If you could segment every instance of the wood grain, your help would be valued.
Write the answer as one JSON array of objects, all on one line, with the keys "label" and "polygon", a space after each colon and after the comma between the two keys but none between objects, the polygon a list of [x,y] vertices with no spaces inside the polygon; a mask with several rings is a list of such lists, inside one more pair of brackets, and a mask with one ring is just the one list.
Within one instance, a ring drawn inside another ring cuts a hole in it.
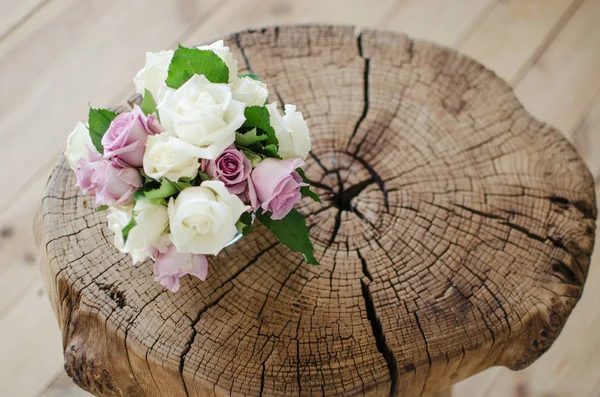
[{"label": "wood grain", "polygon": [[[314,0],[298,3],[289,3],[276,0],[268,0],[261,3],[263,7],[256,9],[254,1],[242,0],[233,0],[222,4],[206,22],[198,25],[198,29],[189,35],[185,33],[164,47],[174,47],[180,42],[190,45],[209,42],[217,36],[221,36],[229,32],[233,27],[257,26],[267,23],[281,23],[306,20],[333,20],[344,23],[378,26],[382,20],[398,13],[407,14],[415,13],[414,18],[422,14],[422,9],[413,6],[408,8],[394,9],[394,1],[382,2],[374,9],[369,2],[356,1],[351,7],[342,7],[345,3],[338,0],[330,1],[325,4]],[[69,131],[57,129],[48,133],[55,137],[56,151],[52,156],[51,146],[46,145],[46,151],[36,157],[39,164],[47,157],[51,159],[34,172],[35,176],[29,180],[22,180],[23,174],[18,175],[7,173],[7,182],[13,186],[22,184],[21,188],[0,209],[0,227],[8,227],[14,232],[10,243],[0,250],[0,274],[6,271],[2,281],[11,287],[3,291],[7,309],[19,299],[36,277],[35,271],[23,269],[21,265],[32,256],[31,224],[50,171],[64,146],[64,137]],[[69,3],[58,3],[59,6],[44,10],[24,28],[26,33],[19,32],[12,42],[20,42],[31,34],[30,40],[38,40],[39,25],[46,24],[52,25],[53,18],[58,18],[61,13],[73,12],[68,7]],[[73,119],[73,113],[53,113],[52,124],[70,123]],[[114,105],[125,102],[130,92],[129,80],[121,94],[117,94],[108,103]],[[11,149],[15,152],[27,151],[31,143],[27,140],[11,141]],[[104,40],[102,30],[94,29],[86,35],[90,44]],[[462,10],[470,15],[477,15],[479,4],[462,2]],[[469,24],[473,23],[472,19],[462,18],[453,22],[453,30],[465,24],[463,30],[467,30]],[[130,51],[141,53],[147,50],[142,44],[129,42]],[[20,127],[24,130],[32,129],[36,119],[29,119]],[[50,74],[39,79],[44,80],[61,79],[54,74]],[[423,26],[438,23],[432,18],[422,21]],[[178,33],[165,29],[161,33],[168,37]],[[43,32],[48,35],[57,35],[56,30],[50,29]],[[90,56],[87,62],[92,64],[98,61]],[[109,86],[103,86],[102,91],[111,93]],[[16,61],[17,65],[24,64],[27,57],[23,57],[23,62]],[[329,15],[333,10],[337,10],[334,16]],[[76,95],[68,90],[67,95]],[[476,7],[472,12],[468,7]],[[447,21],[447,15],[442,18]]]},{"label": "wood grain", "polygon": [[[187,32],[179,33],[181,28],[188,28],[185,24],[161,24],[161,39],[149,45],[142,40],[127,41],[127,47],[131,54],[139,54],[151,48],[161,48],[172,47],[181,41],[190,45],[209,42],[217,36],[248,26],[299,21],[334,21],[345,23],[378,26],[391,15],[416,13],[421,16],[423,9],[418,7],[394,8],[395,1],[379,2],[375,8],[367,1],[354,1],[349,8],[347,2],[336,0],[324,2],[311,0],[291,3],[279,0],[265,0],[258,9],[254,2],[247,0],[233,0],[219,3],[219,8],[209,15],[199,13],[202,23],[194,23],[193,33]],[[0,249],[0,275],[3,285],[9,287],[2,291],[3,309],[0,313],[0,329],[9,325],[15,334],[26,334],[30,331],[19,324],[9,324],[2,321],[3,314],[16,309],[16,305],[39,279],[33,266],[28,266],[34,252],[31,229],[31,225],[49,174],[64,144],[64,138],[70,128],[75,112],[72,107],[67,111],[51,112],[43,116],[54,129],[47,132],[55,138],[50,145],[44,141],[45,151],[36,154],[36,164],[26,170],[35,176],[30,179],[23,179],[24,172],[19,174],[5,173],[8,185],[21,187],[0,209],[0,226],[12,229],[12,237]],[[73,7],[71,2],[55,2],[52,7],[43,8],[14,34],[9,42],[16,46],[29,42],[40,42],[40,33],[48,43],[59,41],[61,31],[55,21],[73,21],[76,25],[70,29],[87,29],[79,32],[85,37],[89,46],[104,46],[111,49],[104,57],[111,57],[120,50],[113,44],[107,45],[104,31],[96,26],[109,26],[113,30],[132,28],[115,24],[112,18],[106,17],[97,25],[80,25],[81,21],[63,16],[79,13],[84,21],[95,9],[80,2]],[[49,81],[61,86],[66,96],[76,98],[89,90],[75,85],[67,86],[60,81],[84,74],[99,60],[92,56],[87,56],[83,67],[72,69],[65,73],[59,68],[48,70],[39,80],[42,86]],[[130,83],[128,79],[120,91],[106,84],[92,89],[99,94],[95,98],[114,98],[105,103],[114,105],[124,102],[130,91]],[[22,368],[24,374],[41,377],[36,365],[15,357],[14,361]],[[9,143],[12,152],[28,152],[31,141],[18,139]],[[139,6],[135,12],[141,12],[139,19],[153,20],[157,8]],[[37,118],[28,118],[19,125],[21,131],[36,131]],[[29,55],[11,61],[15,71],[19,67],[24,70],[31,67],[28,63]],[[471,11],[469,7],[479,8],[478,2],[461,2],[462,14],[475,15],[477,10]],[[449,26],[458,31],[460,26],[474,22],[461,16]],[[55,333],[48,333],[37,336],[48,344],[56,344]],[[64,53],[72,59],[71,48],[67,46],[51,47],[58,54]],[[28,307],[31,312],[39,312],[47,309],[47,303],[39,300],[37,306]],[[48,322],[40,325],[41,329],[55,327],[51,317],[41,317]],[[111,74],[105,79],[128,77],[116,70],[108,70]],[[432,17],[422,21],[423,26],[439,23]],[[104,2],[104,6],[111,8],[118,2],[113,0]],[[28,102],[36,97],[26,97],[20,106],[30,106]],[[159,47],[154,46],[164,38],[172,41]],[[45,360],[56,360],[55,350],[51,350],[52,357],[44,357]],[[6,60],[13,54],[7,51],[2,59]],[[132,30],[126,30],[121,36],[130,36]],[[444,21],[448,21],[448,16],[440,16]],[[10,94],[18,95],[20,91],[16,90]],[[48,24],[47,30],[39,28]],[[79,104],[89,102],[89,97]],[[54,143],[56,152],[51,154]],[[6,104],[14,104],[14,98]],[[49,376],[44,382],[50,381]]]},{"label": "wood grain", "polygon": [[456,52],[395,34],[366,31],[357,40],[351,27],[274,27],[233,36],[227,42],[248,60],[247,66],[269,82],[277,100],[300,105],[312,128],[315,149],[306,174],[328,187],[321,192],[329,200],[325,207],[303,203],[322,266],[312,268],[280,245],[262,228],[212,261],[209,282],[187,279],[179,294],[166,293],[152,281],[151,266],[137,266],[111,248],[103,217],[93,211],[73,186],[73,176],[62,159],[52,178],[44,204],[41,238],[45,280],[62,329],[67,372],[79,385],[100,395],[310,395],[418,395],[435,391],[494,364],[516,369],[529,365],[552,344],[581,293],[592,249],[596,212],[592,177],[578,155],[559,132],[533,119],[519,104],[508,85],[480,65]]},{"label": "wood grain", "polygon": [[[537,8],[538,1],[506,0],[483,7],[481,13],[474,9],[483,6],[481,1],[423,1],[406,0],[378,3],[376,8],[368,1],[353,0],[340,10],[337,1],[330,0],[299,2],[280,0],[263,1],[259,8],[251,1],[229,0],[194,26],[202,33],[187,41],[185,34],[177,38],[171,24],[161,26],[160,33],[171,43],[158,46],[127,38],[126,42],[131,54],[139,54],[150,48],[170,47],[180,41],[192,44],[207,42],[222,34],[245,27],[300,21],[335,21],[409,32],[413,35],[459,45],[463,42],[478,44],[468,49],[459,47],[510,81],[516,81],[501,71],[522,69],[519,74],[527,72],[531,64],[550,47],[565,26],[568,31],[578,27],[568,23],[569,14],[564,14],[553,28],[549,19],[558,15],[547,8],[557,8],[555,0],[544,2],[544,8]],[[18,193],[0,208],[0,228],[13,230],[10,238],[0,239],[0,305],[5,308],[0,314],[0,329],[11,329],[7,336],[30,335],[34,332],[23,323],[3,321],[3,317],[22,307],[18,305],[36,282],[37,272],[30,262],[34,248],[30,226],[48,175],[56,161],[50,158],[59,154],[74,117],[78,118],[72,108],[66,107],[44,115],[48,126],[54,127],[43,132],[55,136],[56,150],[46,161],[36,154],[34,161],[28,161],[26,172],[32,171],[35,179],[24,179],[18,174],[1,171],[12,191]],[[571,88],[570,81],[575,80],[573,91],[576,95],[579,80],[589,81],[591,85],[599,83],[598,69],[580,67],[576,58],[565,74],[561,66],[566,64],[562,58],[578,57],[585,48],[595,51],[599,39],[590,38],[577,44],[578,52],[572,52],[572,46],[561,45],[551,50],[560,56],[552,57],[561,64],[552,67],[552,75],[545,78],[556,86]],[[19,41],[10,41],[28,47],[41,39],[35,32],[61,13],[73,13],[69,6],[37,9],[38,17],[29,18],[10,34]],[[584,376],[586,370],[595,371],[593,357],[598,354],[598,347],[588,343],[585,353],[576,360],[567,359],[566,365],[585,369],[570,376],[558,376],[562,390],[572,390],[578,386],[595,384],[594,376]],[[548,391],[544,392],[539,385],[546,385],[550,375],[529,376],[529,369],[523,373],[509,373],[491,388],[500,387],[504,381],[514,386],[508,392],[515,392],[518,383],[525,383],[532,396],[547,397]],[[28,377],[39,379],[38,362],[49,359],[41,349],[36,360],[26,360],[27,355],[10,356],[14,350],[0,350],[0,357],[6,357]],[[105,104],[116,104],[128,97],[130,84],[128,79],[120,90],[103,85],[92,92],[80,87],[78,91],[86,95],[82,103],[86,104],[91,94],[99,98],[109,98]],[[486,371],[460,384],[455,395],[480,396],[488,388],[491,372]],[[49,81],[64,87],[63,80],[85,74],[89,68],[86,63],[66,74],[56,67],[46,71],[37,80],[42,87]],[[104,28],[119,28],[113,18],[103,18],[99,23],[80,33],[92,45],[101,45]],[[570,352],[579,350],[580,339],[560,337],[551,350],[553,362],[563,361],[558,357],[571,357]],[[526,108],[535,107],[539,98],[550,103],[564,101],[560,94],[534,88],[525,101]],[[19,87],[5,96],[7,83],[3,80],[0,95],[8,106],[28,106],[35,95],[19,98]],[[28,70],[31,56],[11,60],[6,56],[0,59],[0,64],[15,66],[4,76],[15,77],[14,70]],[[588,120],[589,139],[577,149],[593,153],[596,145],[594,137],[600,126]],[[29,147],[36,142],[5,140],[0,145],[20,153],[29,153]],[[585,311],[575,310],[564,333],[587,319],[592,306],[584,306]],[[540,116],[546,120],[574,113],[568,102]],[[50,47],[59,62],[73,56],[70,45]],[[186,11],[199,9],[188,0],[176,3],[176,13],[184,20]],[[50,345],[59,343],[54,332],[35,333],[35,337]],[[42,33],[60,43],[60,24],[54,24]],[[43,313],[49,306],[41,299],[26,307],[33,313]],[[52,316],[40,316],[39,329],[49,329],[55,326]],[[137,7],[136,14],[140,21],[153,12],[152,7]],[[596,290],[587,287],[580,307],[596,295]],[[575,131],[582,120],[578,117],[572,118],[573,125],[563,127],[565,132]],[[524,47],[536,55],[519,67],[519,62],[527,57]],[[512,12],[533,3],[535,12]],[[20,349],[27,351],[32,346],[19,338]],[[27,130],[36,122],[33,117],[30,124],[20,123],[20,129]],[[119,1],[105,0],[102,5],[112,8]],[[71,29],[76,20],[70,17],[64,25]],[[520,57],[510,55],[510,48],[519,49]],[[24,1],[4,6],[5,16],[9,6],[19,7]],[[544,36],[539,30],[542,26],[552,30]],[[90,64],[98,63],[97,59],[87,57]],[[589,327],[594,329],[600,326],[599,320]],[[585,114],[591,109],[591,103],[585,105]],[[536,365],[544,366],[546,355]],[[113,43],[109,55],[118,50]],[[600,391],[596,389],[589,397],[596,397]],[[52,350],[51,355],[58,358],[60,353]],[[67,91],[66,95],[73,96],[77,91]],[[592,20],[597,16],[590,14],[585,18]],[[401,21],[390,26],[387,21]],[[51,376],[39,384],[50,382]],[[588,279],[592,284],[593,270]],[[40,392],[31,390],[33,396]],[[27,396],[23,390],[19,395]]]},{"label": "wood grain", "polygon": [[[589,347],[600,343],[600,339],[596,331],[600,320],[597,308],[600,303],[600,295],[593,292],[600,290],[600,258],[594,257],[590,266],[590,272],[586,282],[585,293],[573,312],[567,324],[551,350],[534,365],[524,371],[515,373],[501,369],[494,369],[485,383],[478,379],[472,379],[457,388],[456,395],[499,397],[519,393],[529,396],[545,396],[550,395],[554,397],[583,396],[598,396],[597,384],[600,361],[598,353]],[[600,154],[600,142],[598,142],[600,127],[600,101],[597,100],[587,117],[574,134],[573,142],[597,181],[600,176],[600,165],[598,161]],[[595,245],[599,244],[597,235]]]}]

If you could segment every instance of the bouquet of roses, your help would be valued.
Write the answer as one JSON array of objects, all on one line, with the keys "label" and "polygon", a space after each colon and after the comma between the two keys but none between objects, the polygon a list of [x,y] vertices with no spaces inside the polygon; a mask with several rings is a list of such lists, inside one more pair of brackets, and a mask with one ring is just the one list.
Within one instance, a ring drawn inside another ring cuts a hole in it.
[{"label": "bouquet of roses", "polygon": [[304,195],[320,202],[301,169],[311,146],[307,124],[294,105],[285,105],[285,116],[280,115],[276,102],[266,105],[269,93],[266,85],[254,74],[238,75],[238,65],[228,47],[219,41],[211,45],[195,48],[180,47],[176,50],[147,54],[145,66],[134,79],[137,92],[143,96],[141,104],[129,112],[119,114],[107,109],[90,109],[88,123],[79,123],[68,139],[65,157],[76,174],[77,184],[87,196],[95,198],[96,211],[108,211],[108,227],[115,233],[114,244],[120,251],[131,255],[134,263],[153,258],[156,281],[174,292],[180,288],[180,276],[189,274],[205,280],[208,272],[207,255],[218,255],[223,248],[250,233],[255,218],[269,228],[283,244],[303,254],[309,264],[317,264],[304,217],[292,207]]}]

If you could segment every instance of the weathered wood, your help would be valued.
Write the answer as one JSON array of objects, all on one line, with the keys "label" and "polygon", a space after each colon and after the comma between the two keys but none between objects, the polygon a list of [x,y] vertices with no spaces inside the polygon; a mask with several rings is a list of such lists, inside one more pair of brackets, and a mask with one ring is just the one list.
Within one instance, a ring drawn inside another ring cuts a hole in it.
[{"label": "weathered wood", "polygon": [[320,188],[326,206],[303,201],[300,210],[307,215],[321,267],[311,267],[281,245],[262,227],[212,261],[207,282],[186,278],[179,293],[168,293],[153,281],[151,263],[136,266],[112,247],[103,214],[96,214],[74,185],[74,176],[62,159],[50,180],[39,225],[44,278],[62,330],[67,373],[82,387],[98,395],[181,396],[253,396],[324,395],[412,396],[433,392],[495,364],[518,370],[530,364],[552,344],[581,294],[593,246],[596,212],[593,178],[571,145],[554,129],[532,118],[521,106],[506,83],[474,61],[451,50],[396,34],[366,31],[357,38],[351,27],[308,26],[272,28],[233,35],[227,42],[269,85],[277,101],[297,104],[309,121],[313,137],[313,152],[306,173]]},{"label": "weathered wood", "polygon": [[[56,103],[58,108],[33,106],[39,96],[24,93],[24,88],[12,92],[3,86],[4,96],[13,100],[3,102],[4,115],[12,114],[11,107],[18,102],[20,109],[35,109],[36,118],[29,117],[9,127],[0,123],[0,130],[21,132],[1,148],[10,150],[0,156],[20,152],[32,153],[31,145],[43,147],[44,151],[35,151],[35,164],[29,164],[23,172],[2,174],[4,185],[10,186],[15,195],[0,200],[0,229],[7,227],[13,231],[11,239],[0,240],[0,333],[4,327],[15,335],[27,335],[32,331],[23,324],[3,321],[4,313],[22,308],[16,304],[30,292],[41,276],[35,266],[28,266],[35,251],[31,226],[50,173],[64,147],[66,136],[73,127],[73,120],[86,116],[88,102],[107,105],[123,104],[131,94],[131,75],[140,67],[146,50],[176,47],[178,43],[193,46],[247,27],[287,23],[306,20],[397,29],[418,36],[431,32],[431,25],[448,27],[446,38],[454,37],[460,31],[472,31],[468,26],[478,23],[478,18],[464,18],[480,7],[479,0],[460,1],[461,13],[453,13],[454,20],[443,6],[445,0],[429,1],[426,6],[437,11],[424,19],[423,7],[397,7],[397,0],[379,0],[375,8],[369,0],[354,1],[349,8],[346,0],[306,0],[289,4],[278,0],[263,0],[257,9],[255,0],[233,0],[215,3],[218,7],[209,7],[214,1],[192,0],[177,4],[129,1],[126,8],[117,0],[102,1],[100,24],[90,23],[91,18],[98,22],[98,10],[93,0],[53,0],[42,7],[4,41],[0,51],[0,64],[12,65],[3,72],[7,77],[26,70],[30,76],[44,76],[33,84],[37,87],[61,86],[62,101]],[[53,349],[44,357],[38,349],[35,361],[24,354],[9,358],[12,368],[19,368],[19,377],[31,388],[33,378],[43,389],[62,366],[61,349]],[[60,68],[31,69],[31,57],[40,56],[40,44]],[[44,132],[44,138],[22,139],[30,131],[40,131],[39,123],[42,119],[53,128]],[[131,11],[145,27],[159,24],[162,28],[143,35],[136,34],[143,28],[131,22]],[[36,339],[52,346],[57,345],[56,331],[36,335]],[[67,24],[73,37],[86,38],[78,42],[82,48],[72,46],[72,41],[64,42],[61,38]],[[103,67],[103,60],[119,58],[119,66],[129,65],[130,70]],[[40,330],[57,326],[53,316],[39,316],[45,321],[36,325]],[[26,308],[33,314],[47,310],[46,301],[40,300]],[[405,25],[408,14],[421,24]],[[123,53],[122,38],[127,36],[127,54]],[[59,362],[55,370],[46,366],[47,362]],[[17,47],[30,55],[14,55]],[[22,387],[20,383],[10,382],[15,391]],[[88,52],[84,50],[97,47],[107,50]],[[405,14],[400,23],[393,16],[398,14]],[[107,81],[121,82],[122,86],[118,88]],[[0,348],[0,356],[8,357],[4,351]],[[32,392],[31,396],[38,396],[41,390]],[[384,18],[393,24],[383,24]],[[15,94],[23,97],[17,102]],[[90,72],[97,78],[89,79]],[[107,36],[107,28],[112,34]]]}]

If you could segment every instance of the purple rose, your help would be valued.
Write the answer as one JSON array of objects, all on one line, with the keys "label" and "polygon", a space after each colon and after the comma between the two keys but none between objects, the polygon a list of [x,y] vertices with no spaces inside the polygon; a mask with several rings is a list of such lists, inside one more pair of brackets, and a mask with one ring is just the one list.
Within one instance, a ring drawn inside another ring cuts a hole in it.
[{"label": "purple rose", "polygon": [[121,205],[131,203],[135,192],[142,184],[141,176],[136,169],[129,167],[124,168],[112,161],[98,158],[101,156],[97,153],[90,156],[90,160],[81,159],[77,164],[76,176],[77,178],[77,186],[81,187],[85,195],[92,197],[96,197],[96,206],[117,204]]},{"label": "purple rose", "polygon": [[252,170],[252,166],[250,160],[240,151],[231,146],[214,160],[204,162],[205,166],[205,172],[213,179],[219,180],[224,183],[230,193],[238,195],[242,195],[246,189],[247,185],[247,180]]},{"label": "purple rose", "polygon": [[290,212],[294,205],[301,197],[300,188],[307,185],[295,170],[304,165],[304,161],[300,158],[280,160],[268,158],[258,164],[249,177],[249,194],[252,208],[254,212],[260,207],[266,212],[272,212],[271,219],[278,220],[283,218]]},{"label": "purple rose", "polygon": [[76,164],[76,168],[75,172],[77,180],[77,186],[81,188],[83,192],[86,196],[95,197],[95,190],[96,186],[92,183],[92,178],[100,163],[102,156],[94,149],[88,147],[89,161],[82,157]]},{"label": "purple rose", "polygon": [[95,185],[96,205],[110,205],[117,204],[121,205],[130,203],[136,190],[142,186],[142,177],[136,169],[129,167],[123,168],[114,162],[106,160],[101,160],[91,179],[93,185]]},{"label": "purple rose", "polygon": [[156,249],[154,257],[155,263],[154,268],[155,280],[163,286],[173,292],[177,292],[180,288],[180,278],[187,274],[193,275],[203,281],[206,280],[208,269],[208,262],[205,255],[186,253],[188,254],[179,253],[174,245],[171,245],[166,252],[159,252]]},{"label": "purple rose", "polygon": [[137,104],[131,112],[119,114],[112,122],[109,128],[102,138],[101,142],[104,149],[104,158],[115,160],[120,166],[137,167],[142,166],[146,143],[148,136],[161,132],[162,128],[158,122],[155,115],[146,116]]}]

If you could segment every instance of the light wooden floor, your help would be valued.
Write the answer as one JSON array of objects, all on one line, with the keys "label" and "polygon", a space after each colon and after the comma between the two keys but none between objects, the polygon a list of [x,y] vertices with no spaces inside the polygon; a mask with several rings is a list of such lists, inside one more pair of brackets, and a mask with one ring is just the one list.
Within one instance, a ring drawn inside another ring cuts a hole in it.
[{"label": "light wooden floor", "polygon": [[[229,32],[262,25],[312,22],[353,24],[403,32],[454,47],[482,62],[513,85],[519,98],[532,113],[562,130],[580,151],[597,179],[600,175],[600,0],[164,0],[0,0],[0,249],[0,396],[85,396],[62,372],[61,340],[54,316],[42,289],[31,226],[47,177],[76,121],[85,117],[89,102],[97,106],[120,104],[132,91],[131,78],[144,62],[144,51],[172,47],[179,43],[190,45],[202,43]],[[595,255],[583,297],[553,348],[534,365],[518,374],[499,368],[490,369],[455,386],[454,396],[514,396],[523,397],[600,396],[600,254]]]}]

